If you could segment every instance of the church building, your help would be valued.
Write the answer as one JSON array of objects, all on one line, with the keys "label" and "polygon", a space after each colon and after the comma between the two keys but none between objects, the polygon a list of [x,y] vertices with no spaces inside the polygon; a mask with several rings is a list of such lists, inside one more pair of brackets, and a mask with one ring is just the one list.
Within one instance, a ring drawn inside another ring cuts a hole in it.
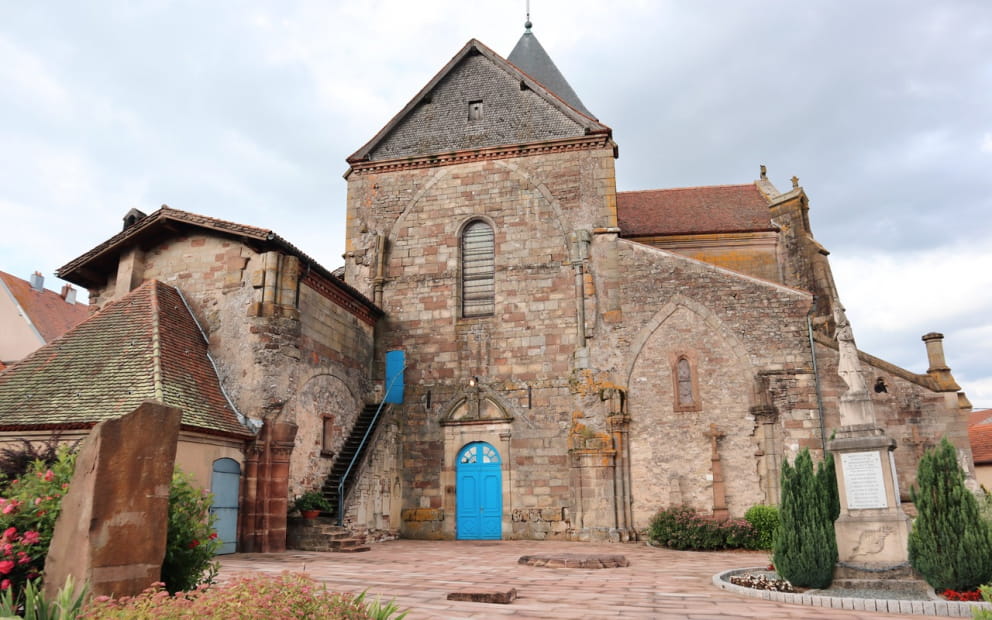
[{"label": "church building", "polygon": [[[796,179],[784,193],[770,183],[763,166],[758,181],[736,185],[617,193],[614,162],[619,153],[610,128],[587,109],[537,40],[529,24],[507,59],[472,39],[370,141],[349,157],[346,280],[385,311],[375,338],[378,365],[389,351],[404,352],[406,399],[391,409],[378,441],[396,452],[394,472],[371,464],[362,475],[379,480],[393,479],[402,496],[402,513],[383,519],[405,536],[429,538],[550,538],[624,540],[637,536],[660,508],[683,504],[717,516],[741,516],[752,505],[777,503],[780,465],[805,447],[822,456],[831,432],[839,426],[838,399],[846,387],[837,370],[836,316],[844,317],[827,255],[810,230],[808,198]],[[925,447],[946,436],[968,456],[967,402],[943,361],[941,334],[926,335],[931,370],[921,376],[862,353],[860,372],[872,391],[878,422],[899,444],[894,453],[904,495],[914,479],[916,462]],[[373,517],[362,490],[376,487],[366,481],[351,500],[351,515]]]},{"label": "church building", "polygon": [[806,447],[819,459],[841,423],[841,400],[855,384],[891,440],[900,496],[907,498],[922,451],[946,437],[959,449],[962,463],[972,469],[967,427],[970,405],[945,363],[941,333],[923,335],[929,370],[919,375],[857,350],[831,272],[828,254],[810,229],[810,200],[796,178],[784,192],[773,186],[762,166],[753,182],[716,186],[617,192],[615,166],[619,151],[610,127],[583,104],[535,37],[530,25],[507,58],[472,39],[369,141],[348,158],[345,266],[332,272],[273,231],[174,209],[127,213],[122,230],[59,269],[58,276],[90,291],[92,317],[0,375],[0,446],[57,432],[83,436],[97,423],[155,400],[183,410],[178,461],[204,486],[227,501],[227,551],[281,551],[294,524],[286,518],[294,496],[318,490],[336,504],[331,514],[352,531],[375,538],[629,540],[641,537],[658,509],[683,505],[717,517],[740,517],[753,505],[778,503],[781,465]]}]

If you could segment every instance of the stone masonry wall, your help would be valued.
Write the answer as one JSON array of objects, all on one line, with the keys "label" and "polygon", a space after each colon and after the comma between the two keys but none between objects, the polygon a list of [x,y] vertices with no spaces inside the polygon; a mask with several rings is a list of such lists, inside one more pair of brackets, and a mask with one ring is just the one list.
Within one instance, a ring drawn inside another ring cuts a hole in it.
[{"label": "stone masonry wall", "polygon": [[[720,435],[718,450],[725,479],[727,506],[732,516],[740,517],[753,504],[766,502],[758,451],[761,438],[751,407],[773,404],[784,427],[798,427],[811,435],[817,430],[815,397],[805,319],[811,297],[802,292],[737,274],[694,260],[632,242],[598,238],[598,245],[616,244],[623,275],[620,281],[623,319],[608,330],[614,345],[598,351],[610,356],[597,365],[611,367],[628,387],[628,408],[631,419],[631,461],[634,517],[637,528],[644,528],[657,509],[686,504],[706,513],[713,509],[711,424]],[[681,406],[673,373],[679,358],[686,357],[694,374],[696,406]]]},{"label": "stone masonry wall", "polygon": [[[284,419],[299,425],[292,457],[290,487],[293,494],[320,484],[330,465],[330,456],[337,448],[334,444],[322,455],[323,417],[331,417],[339,445],[370,391],[369,374],[374,328],[301,281],[291,261],[283,261],[284,269],[280,284],[291,283],[297,287],[297,308],[292,308],[293,300],[286,300],[289,310],[261,315],[252,310],[260,307],[266,255],[228,238],[200,232],[181,234],[145,251],[135,281],[158,279],[180,288],[209,338],[211,352],[226,390],[242,413],[265,420]],[[114,294],[115,277],[109,277],[107,287],[93,291],[94,299],[104,302]]]},{"label": "stone masonry wall", "polygon": [[[377,262],[376,235],[387,237],[382,301],[384,311],[376,357],[380,364],[384,351],[400,348],[407,352],[406,401],[392,409],[390,420],[399,430],[397,449],[402,470],[404,535],[448,538],[455,537],[455,453],[469,441],[485,440],[498,449],[503,462],[503,536],[527,538],[564,535],[573,524],[564,523],[574,503],[569,483],[568,435],[582,404],[576,400],[572,361],[578,338],[575,268],[570,264],[570,234],[573,230],[616,225],[612,149],[599,149],[379,174],[352,173],[349,179],[349,242],[348,283],[372,296]],[[496,313],[491,317],[462,319],[458,300],[459,235],[464,224],[481,217],[495,229]],[[506,417],[483,428],[472,422],[452,422],[445,419],[462,399],[471,377],[476,377]],[[534,517],[543,514],[556,516],[553,520]]]},{"label": "stone masonry wall", "polygon": [[[899,480],[899,490],[903,501],[909,501],[909,488],[915,483],[918,462],[924,451],[938,445],[942,437],[946,437],[959,450],[961,466],[973,476],[974,470],[967,430],[969,412],[959,409],[957,392],[935,392],[918,382],[907,379],[908,372],[878,364],[873,364],[863,356],[861,361],[863,375],[868,386],[878,426],[884,429],[887,435],[897,442],[894,454]],[[826,431],[828,435],[839,426],[838,402],[847,387],[837,373],[838,354],[837,349],[818,342],[816,346],[817,360],[821,373],[821,391],[828,414]],[[880,378],[886,390],[880,393],[873,389]],[[921,358],[925,354],[921,345]]]}]

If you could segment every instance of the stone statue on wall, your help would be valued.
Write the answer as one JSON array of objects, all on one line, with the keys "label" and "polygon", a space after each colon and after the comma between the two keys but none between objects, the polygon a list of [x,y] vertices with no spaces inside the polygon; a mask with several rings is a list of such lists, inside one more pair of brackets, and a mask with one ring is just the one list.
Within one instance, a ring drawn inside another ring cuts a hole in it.
[{"label": "stone statue on wall", "polygon": [[838,305],[834,312],[834,316],[836,324],[836,337],[838,344],[839,357],[838,366],[838,373],[844,381],[848,387],[847,394],[867,394],[868,388],[861,373],[860,362],[851,326],[842,307]]}]

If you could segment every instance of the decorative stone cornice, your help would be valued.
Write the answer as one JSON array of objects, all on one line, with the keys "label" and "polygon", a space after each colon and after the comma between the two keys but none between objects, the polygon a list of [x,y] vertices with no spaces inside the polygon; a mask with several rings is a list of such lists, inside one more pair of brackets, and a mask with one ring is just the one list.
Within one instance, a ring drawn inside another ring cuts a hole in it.
[{"label": "decorative stone cornice", "polygon": [[353,162],[346,176],[352,173],[359,174],[378,173],[452,165],[481,161],[491,160],[603,148],[613,148],[612,140],[607,132],[572,138],[567,138],[552,141],[464,150],[426,156],[375,161]]}]

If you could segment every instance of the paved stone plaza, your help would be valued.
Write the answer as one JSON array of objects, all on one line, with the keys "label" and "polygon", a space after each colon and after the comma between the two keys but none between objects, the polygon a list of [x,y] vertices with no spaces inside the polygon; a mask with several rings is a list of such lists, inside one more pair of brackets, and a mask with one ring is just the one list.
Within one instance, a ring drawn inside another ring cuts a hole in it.
[{"label": "paved stone plaza", "polygon": [[[803,619],[862,620],[907,617],[896,614],[817,608],[746,598],[713,587],[712,575],[732,568],[765,565],[769,559],[765,552],[689,552],[650,548],[642,544],[606,544],[522,541],[440,541],[398,540],[372,545],[371,552],[352,554],[291,551],[277,554],[238,554],[222,557],[221,580],[241,572],[305,571],[337,591],[360,592],[367,589],[371,595],[396,600],[402,609],[410,609],[408,620],[443,619],[476,619],[505,617],[543,619],[649,618],[658,620]],[[522,555],[563,553],[584,554],[623,554],[630,561],[630,567],[609,569],[553,569],[517,564]],[[517,600],[507,605],[447,600],[447,593],[468,590],[517,590]]]}]

